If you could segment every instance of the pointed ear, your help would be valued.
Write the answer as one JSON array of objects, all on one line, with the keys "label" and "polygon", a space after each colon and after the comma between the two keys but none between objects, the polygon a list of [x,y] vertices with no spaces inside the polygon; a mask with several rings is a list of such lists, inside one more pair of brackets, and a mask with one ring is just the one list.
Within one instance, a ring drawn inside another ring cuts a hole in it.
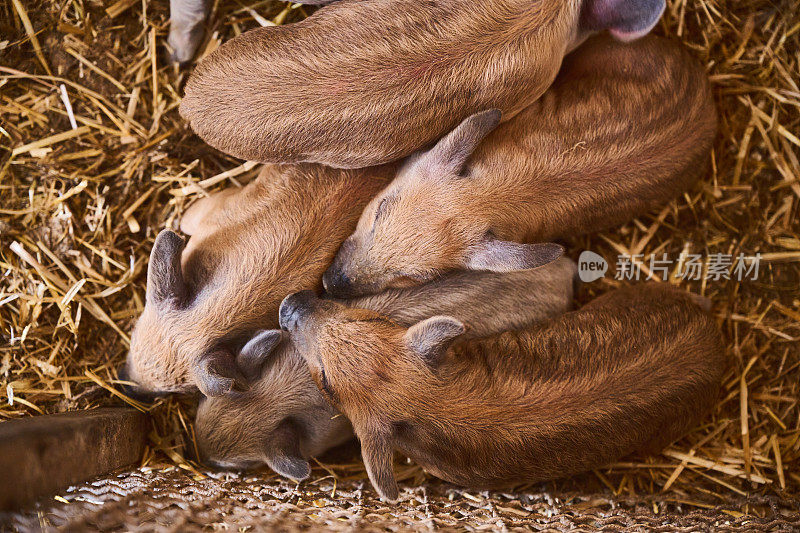
[{"label": "pointed ear", "polygon": [[146,299],[157,306],[168,305],[174,307],[179,307],[185,303],[188,291],[184,281],[181,266],[181,256],[184,246],[183,239],[171,230],[163,230],[157,236],[150,254],[147,279]]},{"label": "pointed ear", "polygon": [[600,31],[608,29],[612,36],[621,41],[630,41],[646,35],[655,25],[661,16],[666,6],[665,0],[589,0],[583,4],[580,22],[581,27],[587,31]]},{"label": "pointed ear", "polygon": [[310,473],[310,465],[308,461],[299,456],[279,455],[274,456],[267,456],[266,461],[269,467],[279,475],[299,481],[303,480],[309,477]]},{"label": "pointed ear", "polygon": [[247,342],[236,357],[236,365],[248,380],[252,381],[258,378],[264,362],[272,353],[282,340],[282,332],[279,330],[262,330]]},{"label": "pointed ear", "polygon": [[498,240],[491,236],[487,236],[479,243],[468,250],[464,266],[470,270],[479,270],[499,272],[506,272],[533,269],[555,261],[563,254],[564,248],[558,244],[552,243],[523,244],[514,242]]},{"label": "pointed ear", "polygon": [[203,355],[193,367],[193,373],[197,387],[206,397],[216,397],[223,396],[236,389],[244,390],[247,388],[246,381],[239,371],[235,364],[233,355],[223,350],[219,350]]},{"label": "pointed ear", "polygon": [[382,500],[392,503],[396,503],[399,491],[393,469],[393,450],[387,435],[376,435],[361,439],[362,458],[370,480]]},{"label": "pointed ear", "polygon": [[425,362],[432,366],[437,364],[455,338],[465,332],[466,328],[464,324],[455,318],[447,316],[433,316],[412,326],[405,332],[404,339],[406,344],[411,350],[420,355]]},{"label": "pointed ear", "polygon": [[454,175],[460,175],[463,171],[465,165],[471,155],[485,137],[500,123],[501,113],[497,108],[473,114],[467,118],[451,132],[445,136],[432,148],[421,156],[420,162],[429,167],[431,171],[437,174]]},{"label": "pointed ear", "polygon": [[307,460],[303,458],[301,448],[302,431],[299,423],[290,417],[281,422],[270,437],[267,447],[265,459],[270,468],[280,475],[299,481],[307,478],[310,474],[310,466]]}]

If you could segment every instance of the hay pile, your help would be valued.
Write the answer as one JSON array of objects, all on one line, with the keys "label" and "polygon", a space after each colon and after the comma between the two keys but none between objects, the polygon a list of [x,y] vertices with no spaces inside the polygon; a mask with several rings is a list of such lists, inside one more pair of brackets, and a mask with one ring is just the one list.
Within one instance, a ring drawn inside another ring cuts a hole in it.
[{"label": "hay pile", "polygon": [[[125,0],[106,5],[96,0],[3,0],[0,4],[0,246],[0,420],[123,402],[112,390],[116,366],[123,362],[133,321],[143,308],[147,255],[158,230],[176,225],[187,204],[213,190],[242,184],[258,169],[212,150],[191,134],[176,112],[186,74],[176,72],[164,61],[168,3]],[[596,483],[625,497],[659,497],[703,507],[725,504],[753,494],[795,499],[800,493],[800,228],[797,219],[800,201],[800,15],[794,0],[672,0],[656,32],[682,40],[709,69],[720,117],[720,128],[706,180],[663,209],[611,231],[568,242],[573,259],[585,248],[603,255],[614,269],[618,254],[642,254],[640,265],[646,275],[652,257],[702,254],[705,270],[712,254],[761,254],[758,280],[725,279],[694,281],[670,280],[713,299],[716,314],[728,342],[730,365],[719,404],[703,426],[656,457],[636,456],[565,485]],[[171,397],[156,404],[149,464],[172,462],[202,476],[192,461],[191,402]],[[207,54],[223,41],[257,25],[289,23],[307,15],[303,8],[269,0],[248,5],[216,1],[210,35],[201,54]],[[623,282],[607,277],[584,288],[581,303]],[[360,464],[350,459],[342,469],[316,469],[319,475],[364,476]],[[408,482],[425,483],[425,474],[417,467],[403,467],[400,473]],[[730,512],[754,512],[747,504]]]}]

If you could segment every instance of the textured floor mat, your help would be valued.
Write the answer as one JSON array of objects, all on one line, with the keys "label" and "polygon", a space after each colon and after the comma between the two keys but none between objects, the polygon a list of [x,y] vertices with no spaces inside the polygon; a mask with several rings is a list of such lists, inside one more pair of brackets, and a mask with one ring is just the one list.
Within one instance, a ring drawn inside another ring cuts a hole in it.
[{"label": "textured floor mat", "polygon": [[[410,530],[661,531],[800,531],[800,514],[797,503],[765,499],[734,502],[726,506],[703,509],[673,501],[614,497],[610,494],[553,493],[532,491],[519,493],[465,491],[444,483],[430,483],[416,487],[404,487],[398,505],[388,505],[378,499],[366,480],[339,482],[330,477],[318,478],[299,485],[268,475],[249,475],[214,473],[197,480],[189,473],[174,468],[166,470],[141,469],[104,478],[69,489],[25,512],[0,516],[1,529],[14,531],[61,530],[144,531],[279,530]],[[753,514],[744,514],[734,510],[746,504]]]}]

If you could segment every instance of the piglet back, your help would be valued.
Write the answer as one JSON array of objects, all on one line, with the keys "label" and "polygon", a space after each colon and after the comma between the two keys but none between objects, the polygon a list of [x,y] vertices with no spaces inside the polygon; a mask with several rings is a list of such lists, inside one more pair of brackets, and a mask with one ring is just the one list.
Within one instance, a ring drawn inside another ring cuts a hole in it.
[{"label": "piglet back", "polygon": [[[691,296],[663,284],[648,284],[622,289],[600,297],[579,310],[517,332],[506,333],[457,345],[443,372],[442,380],[453,383],[453,395],[462,390],[482,390],[480,402],[459,406],[458,417],[469,416],[472,424],[459,430],[470,435],[447,442],[460,458],[443,467],[437,462],[422,463],[435,474],[456,483],[493,488],[562,477],[603,466],[636,451],[659,449],[692,430],[715,404],[725,365],[724,343],[716,324]],[[501,446],[504,453],[492,455],[485,451]],[[472,429],[492,426],[490,434]],[[472,467],[479,456],[482,473]]]},{"label": "piglet back", "polygon": [[[626,373],[621,388],[635,391],[641,386],[644,393],[631,399],[635,413],[631,413],[632,421],[641,418],[639,424],[652,434],[642,440],[641,449],[657,451],[691,430],[709,412],[716,402],[726,362],[724,341],[719,329],[710,314],[707,299],[664,284],[650,284],[623,289],[598,298],[584,308],[589,314],[600,313],[612,324],[611,315],[620,317],[620,331],[629,330],[630,322],[641,321],[638,329],[647,331],[643,337],[619,339],[635,353],[641,354],[641,361],[631,361],[630,371]],[[617,313],[622,308],[641,310],[645,313]]]},{"label": "piglet back", "polygon": [[578,2],[514,0],[495,2],[392,0],[340,0],[296,24],[251,30],[222,45],[199,64],[188,83],[180,111],[196,133],[212,146],[237,157],[267,162],[316,162],[343,168],[358,168],[387,162],[406,156],[443,135],[471,113],[498,106],[511,116],[537,98],[552,82],[562,58],[575,35],[579,17]]},{"label": "piglet back", "polygon": [[511,191],[522,186],[504,177],[510,175],[526,180],[526,187],[535,192],[530,201],[539,208],[533,215],[533,234],[527,236],[528,240],[539,241],[612,227],[649,211],[690,188],[704,175],[717,127],[717,119],[708,77],[702,64],[682,45],[664,38],[649,36],[628,44],[617,42],[604,34],[591,39],[565,59],[553,86],[534,104],[492,133],[473,156],[473,175],[491,177],[492,188]]},{"label": "piglet back", "polygon": [[718,328],[711,317],[696,302],[693,296],[664,284],[653,283],[625,288],[599,297],[578,311],[546,324],[536,334],[526,338],[537,359],[531,362],[541,376],[547,376],[543,389],[549,392],[551,400],[542,401],[559,414],[561,423],[555,424],[568,442],[572,438],[586,439],[586,446],[581,447],[582,455],[571,470],[578,471],[603,464],[638,450],[656,450],[680,437],[693,428],[715,404],[725,365],[724,343]]}]

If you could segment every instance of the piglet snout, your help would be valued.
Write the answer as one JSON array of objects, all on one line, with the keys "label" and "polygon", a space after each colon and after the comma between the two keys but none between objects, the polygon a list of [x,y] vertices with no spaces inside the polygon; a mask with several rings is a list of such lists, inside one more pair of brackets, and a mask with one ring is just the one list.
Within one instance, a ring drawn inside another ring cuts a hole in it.
[{"label": "piglet snout", "polygon": [[316,300],[316,296],[311,290],[305,290],[287,296],[282,302],[279,309],[279,326],[285,331],[291,331],[297,328],[299,324],[308,313],[311,308],[311,304]]},{"label": "piglet snout", "polygon": [[[159,395],[155,393],[144,390],[139,387],[134,385],[124,384],[121,383],[116,386],[118,390],[130,398],[145,404],[154,402]],[[117,370],[117,375],[119,380],[129,382],[133,381],[130,375],[127,365],[122,365]]]},{"label": "piglet snout", "polygon": [[322,280],[325,291],[333,296],[341,298],[346,298],[356,296],[353,290],[352,281],[342,269],[336,267],[336,265],[332,265],[323,275]]}]

